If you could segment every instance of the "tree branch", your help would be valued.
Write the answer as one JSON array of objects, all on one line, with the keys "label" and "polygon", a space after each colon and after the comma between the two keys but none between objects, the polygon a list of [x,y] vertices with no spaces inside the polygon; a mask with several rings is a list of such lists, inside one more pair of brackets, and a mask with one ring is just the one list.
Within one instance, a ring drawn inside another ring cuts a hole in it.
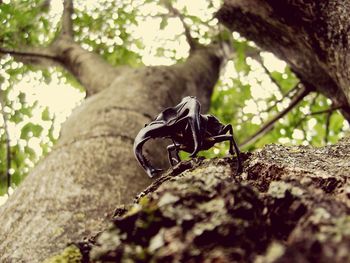
[{"label": "tree branch", "polygon": [[272,129],[277,121],[293,109],[304,97],[310,93],[310,90],[306,88],[303,85],[298,91],[290,103],[287,108],[286,108],[261,127],[257,132],[248,138],[242,143],[241,143],[240,147],[245,147],[245,146],[254,142],[265,134]]},{"label": "tree branch", "polygon": [[334,14],[333,18],[342,26],[337,35],[339,39],[348,35],[347,28],[344,24],[350,24],[346,16],[340,16],[336,10],[345,10],[344,3],[346,2],[346,7],[350,8],[348,1],[339,2],[335,0],[333,5],[324,5],[322,1],[311,1],[304,5],[299,1],[269,1],[265,0],[259,1],[255,0],[239,1],[225,0],[216,17],[232,31],[237,31],[244,37],[255,42],[261,48],[273,53],[288,63],[295,74],[304,82],[313,83],[314,87],[318,92],[331,99],[333,103],[344,106],[342,113],[349,122],[350,118],[349,95],[348,89],[350,81],[349,76],[349,61],[346,49],[341,41],[332,42],[332,33],[337,23],[330,27],[328,22],[320,23],[320,21],[330,21],[330,13]]},{"label": "tree branch", "polygon": [[270,79],[278,88],[281,93],[283,93],[283,90],[280,84],[275,80],[271,74],[271,73],[264,64],[260,55],[255,58],[259,63],[262,67],[267,75],[268,75]]},{"label": "tree branch", "polygon": [[43,58],[47,59],[56,60],[57,58],[57,56],[48,48],[40,48],[26,47],[19,50],[8,49],[0,47],[0,54],[7,54],[17,56],[26,57],[30,57]]},{"label": "tree branch", "polygon": [[48,10],[50,6],[51,2],[51,0],[44,0],[41,4],[40,9],[44,11]]},{"label": "tree branch", "polygon": [[281,99],[277,100],[276,100],[274,104],[267,108],[265,112],[269,112],[272,108],[276,107],[278,103],[282,102],[285,98],[290,98],[290,95],[298,91],[299,86],[300,82],[298,83],[291,89],[286,92]]},{"label": "tree branch", "polygon": [[73,38],[73,28],[72,23],[73,5],[73,0],[65,0],[63,6],[62,24],[62,30],[60,35],[63,36],[70,38]]},{"label": "tree branch", "polygon": [[[297,92],[299,84],[300,84],[300,82],[291,89],[286,92],[281,99],[277,100],[275,100],[273,105],[269,106],[264,112],[266,113],[270,112],[273,108],[277,106],[277,104],[281,102],[286,98],[291,98],[291,96],[296,95],[293,93]],[[247,121],[252,120],[254,116],[250,117],[249,117]]]},{"label": "tree branch", "polygon": [[4,98],[3,99],[4,94],[2,90],[1,89],[1,84],[0,87],[0,101],[1,111],[3,119],[4,124],[3,127],[5,134],[6,140],[5,138],[6,148],[6,166],[7,186],[7,193],[9,197],[10,193],[9,191],[12,183],[10,171],[11,166],[11,162],[10,143],[10,138],[7,125],[7,121],[6,114],[4,110],[5,105]]},{"label": "tree branch", "polygon": [[336,110],[338,110],[344,107],[342,106],[334,106],[332,107],[331,107],[327,109],[314,112],[312,112],[306,115],[307,116],[317,115],[327,113],[331,113]]},{"label": "tree branch", "polygon": [[325,138],[325,143],[327,144],[329,140],[330,123],[330,120],[333,112],[328,112],[326,118],[326,123]]},{"label": "tree branch", "polygon": [[295,126],[296,127],[298,127],[301,123],[307,119],[307,117],[309,117],[315,115],[326,114],[334,112],[335,110],[339,110],[345,107],[341,105],[337,105],[339,106],[333,106],[327,109],[313,112],[307,114],[302,118],[299,120]]},{"label": "tree branch", "polygon": [[[277,100],[274,101],[274,104],[267,108],[264,112],[266,113],[270,112],[273,108],[277,106],[278,103],[282,102],[285,98],[290,98],[291,100],[291,96],[295,96],[295,93],[298,91],[300,82],[291,89],[286,92],[281,99]],[[252,115],[247,121],[251,121],[253,117]]]},{"label": "tree branch", "polygon": [[59,60],[55,53],[49,48],[41,47],[24,47],[19,50],[8,49],[0,47],[0,54],[7,54],[11,55],[17,59],[17,60],[27,64],[30,64],[44,66],[52,66],[57,65],[58,62],[59,64]]},{"label": "tree branch", "polygon": [[173,6],[171,2],[172,1],[165,1],[164,5],[169,11],[171,13],[175,16],[179,18],[184,28],[186,38],[191,50],[197,49],[198,43],[191,35],[190,30],[188,26],[185,22],[184,19],[185,19],[181,12],[175,8]]},{"label": "tree branch", "polygon": [[6,167],[7,185],[7,191],[8,197],[10,194],[10,189],[12,184],[12,180],[10,171],[11,167],[11,161],[10,142],[10,136],[8,130],[7,123],[7,119],[5,115],[5,113],[3,110],[4,132],[5,130],[6,140]]}]

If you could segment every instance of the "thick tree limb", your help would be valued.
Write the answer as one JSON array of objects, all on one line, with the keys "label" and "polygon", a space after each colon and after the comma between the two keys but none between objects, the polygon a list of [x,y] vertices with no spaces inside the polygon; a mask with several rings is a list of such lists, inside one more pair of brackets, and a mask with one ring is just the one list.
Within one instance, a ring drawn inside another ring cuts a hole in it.
[{"label": "thick tree limb", "polygon": [[59,63],[58,58],[56,55],[50,48],[46,47],[21,47],[21,49],[20,50],[16,50],[4,48],[0,47],[0,54],[7,54],[11,55],[17,59],[18,60],[24,63],[42,66],[46,67],[53,66],[57,66]]},{"label": "thick tree limb", "polygon": [[34,64],[47,67],[60,65],[72,73],[77,80],[85,87],[88,96],[96,93],[110,86],[112,82],[126,70],[122,67],[116,68],[110,65],[97,54],[84,49],[78,44],[73,41],[72,36],[72,24],[71,17],[73,10],[72,0],[67,0],[64,4],[64,11],[62,17],[62,31],[58,38],[54,40],[52,44],[48,47],[24,47],[19,50],[13,50],[0,47],[0,53],[13,55],[15,58],[24,63],[30,64]]},{"label": "thick tree limb", "polygon": [[[132,140],[143,125],[149,121],[149,116],[156,116],[160,110],[178,103],[183,96],[196,96],[200,99],[204,111],[208,109],[210,94],[219,76],[220,67],[223,59],[216,45],[212,45],[198,49],[183,63],[171,66],[147,67],[135,69],[129,68],[119,76],[112,75],[112,82],[108,84],[104,81],[110,77],[104,67],[100,68],[94,58],[98,55],[84,51],[76,44],[62,41],[62,50],[66,50],[66,65],[76,66],[74,59],[82,60],[86,59],[87,65],[83,61],[72,70],[84,78],[89,86],[104,87],[98,94],[89,98],[76,109],[62,127],[59,141],[47,157],[38,164],[0,209],[0,259],[5,262],[40,262],[49,255],[58,251],[68,243],[78,241],[83,237],[99,231],[106,222],[106,215],[111,212],[116,205],[130,202],[134,195],[150,183],[149,178],[138,165],[132,151]],[[145,153],[153,163],[160,167],[167,167],[166,146],[162,147],[156,147],[145,147]],[[73,49],[67,50],[68,44]]]},{"label": "thick tree limb", "polygon": [[20,49],[22,50],[16,50],[8,49],[0,47],[0,53],[4,54],[8,54],[16,56],[31,57],[33,57],[38,58],[36,57],[42,58],[56,60],[57,58],[57,56],[48,48],[42,48],[26,47]]},{"label": "thick tree limb", "polygon": [[[78,249],[73,249],[76,256],[85,257],[85,262],[107,261],[118,262],[250,262],[262,263],[273,262],[332,262],[341,263],[350,261],[350,255],[347,251],[350,244],[349,221],[350,207],[348,175],[350,171],[350,140],[344,140],[335,145],[317,148],[301,146],[287,147],[275,145],[268,145],[261,150],[245,157],[244,173],[238,176],[235,171],[235,161],[230,158],[205,160],[197,159],[181,163],[158,180],[138,196],[133,206],[126,206],[116,209],[115,217],[111,226],[89,242],[80,243],[81,255]],[[55,257],[56,262],[66,254]]]},{"label": "thick tree limb", "polygon": [[62,21],[62,26],[61,35],[62,35],[69,38],[73,38],[73,27],[72,22],[73,6],[73,0],[64,0],[63,7],[63,13],[61,21]]},{"label": "thick tree limb", "polygon": [[60,65],[70,72],[81,84],[85,89],[88,97],[109,87],[113,81],[121,75],[125,68],[121,67],[114,67],[107,63],[102,57],[95,53],[84,49],[78,44],[67,38],[62,37],[55,40],[51,47],[57,55],[60,62]]},{"label": "thick tree limb", "polygon": [[295,1],[259,0],[238,1],[232,0],[226,0],[217,15],[218,19],[232,30],[240,32],[245,37],[254,41],[262,48],[272,52],[288,63],[302,82],[314,87],[319,92],[332,100],[335,105],[345,105],[341,113],[350,121],[350,73],[349,56],[350,50],[348,29],[350,28],[350,19],[348,15],[350,8],[350,3],[346,1],[309,1],[299,0]]},{"label": "thick tree limb", "polygon": [[257,132],[245,140],[240,144],[240,147],[244,147],[254,142],[265,134],[273,128],[276,122],[289,112],[304,98],[311,92],[306,88],[302,86],[295,95],[288,106],[269,121],[262,126]]}]

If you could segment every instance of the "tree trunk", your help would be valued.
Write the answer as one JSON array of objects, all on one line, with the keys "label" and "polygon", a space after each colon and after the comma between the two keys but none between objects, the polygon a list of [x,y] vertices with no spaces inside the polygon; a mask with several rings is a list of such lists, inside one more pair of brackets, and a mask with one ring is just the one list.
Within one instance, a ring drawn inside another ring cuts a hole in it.
[{"label": "tree trunk", "polygon": [[[63,248],[68,243],[78,241],[83,237],[98,232],[106,221],[110,212],[118,205],[130,202],[136,193],[148,186],[151,182],[143,170],[137,164],[132,151],[133,140],[139,130],[164,108],[178,103],[183,96],[190,95],[199,97],[205,111],[208,107],[211,91],[217,80],[222,58],[219,49],[214,45],[194,50],[185,63],[167,67],[146,67],[138,69],[124,68],[113,68],[95,54],[86,51],[66,37],[61,37],[55,41],[49,51],[56,56],[56,61],[70,71],[86,88],[89,96],[81,106],[76,109],[62,128],[60,139],[49,155],[38,164],[0,210],[0,256],[2,262],[38,262]],[[149,158],[160,165],[165,165],[165,155],[161,147],[148,151]]]},{"label": "tree trunk", "polygon": [[350,2],[345,0],[310,1],[300,0],[289,0],[285,1],[273,0],[250,0],[246,1],[226,0],[217,15],[218,19],[233,31],[237,31],[247,38],[253,41],[263,49],[270,51],[288,63],[296,74],[309,89],[318,91],[331,99],[335,106],[342,106],[342,112],[345,118],[350,122],[350,39],[349,35],[350,21],[349,15],[350,11]]},{"label": "tree trunk", "polygon": [[[348,250],[350,243],[350,186],[348,180],[350,169],[350,138],[335,145],[321,148],[305,147],[286,147],[271,145],[255,153],[245,157],[243,174],[236,175],[236,162],[229,158],[208,160],[196,159],[189,162],[184,162],[155,182],[137,198],[137,203],[125,211],[119,209],[111,227],[97,236],[93,242],[79,245],[87,262],[249,262],[350,262]],[[69,257],[68,250],[50,260]],[[77,258],[83,258],[76,249],[71,249]]]},{"label": "tree trunk", "polygon": [[[287,148],[271,146],[251,156],[245,163],[245,173],[236,177],[232,162],[216,161],[196,163],[200,166],[191,172],[187,171],[161,185],[123,218],[116,219],[114,231],[118,234],[111,241],[109,232],[96,239],[104,246],[92,248],[90,256],[96,258],[110,257],[182,261],[194,256],[201,260],[226,262],[241,261],[271,262],[275,260],[287,263],[289,254],[298,262],[312,261],[316,255],[339,262],[349,261],[347,250],[349,243],[349,186],[347,180],[349,172],[349,141],[319,149],[300,147]],[[185,63],[168,67],[149,67],[137,69],[111,67],[95,54],[87,52],[69,38],[70,30],[63,30],[63,35],[56,40],[42,58],[55,61],[71,72],[87,89],[88,98],[72,115],[63,127],[60,140],[51,153],[37,166],[0,210],[0,255],[2,262],[38,262],[63,248],[67,243],[79,241],[81,237],[96,234],[107,220],[107,214],[120,204],[128,203],[134,195],[151,182],[137,164],[131,151],[133,139],[139,129],[163,108],[178,103],[183,96],[192,95],[199,97],[204,109],[208,108],[210,92],[217,79],[222,58],[215,46],[195,50]],[[251,0],[247,1],[227,0],[218,14],[220,21],[286,60],[309,89],[314,89],[330,97],[336,106],[342,106],[343,115],[350,121],[349,61],[348,56],[349,3],[345,1],[303,1]],[[165,161],[159,147],[148,151],[152,161]],[[187,167],[185,163],[178,166],[179,171]],[[25,52],[17,53],[17,57],[26,56]]]}]

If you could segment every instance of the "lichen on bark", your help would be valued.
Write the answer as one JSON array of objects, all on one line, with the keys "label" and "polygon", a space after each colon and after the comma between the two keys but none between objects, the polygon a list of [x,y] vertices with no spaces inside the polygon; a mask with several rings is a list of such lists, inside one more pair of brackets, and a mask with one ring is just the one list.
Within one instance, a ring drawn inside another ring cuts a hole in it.
[{"label": "lichen on bark", "polygon": [[236,175],[235,161],[230,158],[208,160],[196,159],[182,163],[177,167],[163,176],[136,198],[135,203],[128,209],[119,209],[109,228],[98,235],[92,243],[89,255],[91,262],[181,262],[344,262],[350,261],[347,249],[350,244],[350,227],[349,186],[347,179],[350,169],[350,140],[343,140],[339,144],[322,148],[304,147],[286,147],[271,145],[250,155],[245,155],[244,173]]},{"label": "lichen on bark", "polygon": [[43,263],[78,263],[82,261],[83,257],[81,253],[80,252],[79,248],[73,245],[71,245],[62,251],[62,253],[56,255],[44,261]]}]

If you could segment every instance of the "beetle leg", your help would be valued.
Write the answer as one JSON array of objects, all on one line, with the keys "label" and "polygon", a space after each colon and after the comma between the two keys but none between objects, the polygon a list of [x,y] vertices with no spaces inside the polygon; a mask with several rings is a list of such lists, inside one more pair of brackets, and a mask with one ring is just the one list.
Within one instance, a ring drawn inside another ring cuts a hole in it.
[{"label": "beetle leg", "polygon": [[162,171],[162,169],[154,168],[150,163],[146,157],[142,154],[142,148],[145,142],[151,138],[148,137],[140,139],[137,136],[137,141],[135,138],[134,147],[134,153],[136,158],[140,164],[144,169],[150,178],[151,178],[156,175]]},{"label": "beetle leg", "polygon": [[[215,143],[216,143],[229,140],[230,141],[230,145],[229,152],[232,156],[234,153],[233,147],[234,148],[237,156],[238,165],[237,169],[237,173],[243,172],[242,171],[242,164],[240,156],[240,151],[236,142],[233,135],[233,130],[231,124],[227,124],[229,125],[224,126],[222,130],[220,131],[221,135],[213,136],[212,139],[214,139]],[[228,131],[230,135],[225,135]]]},{"label": "beetle leg", "polygon": [[231,136],[232,136],[232,140],[230,140],[230,146],[229,153],[233,155],[234,153],[233,148],[233,146],[237,155],[237,157],[239,157],[240,151],[236,142],[234,138],[232,126],[233,125],[229,124],[225,126],[224,126],[222,130],[221,129],[220,134],[226,134],[228,131]]},{"label": "beetle leg", "polygon": [[[172,166],[173,166],[180,162],[181,160],[178,154],[178,148],[176,147],[181,146],[177,144],[177,146],[174,142],[174,144],[168,145],[167,148],[169,161],[171,165]],[[175,157],[173,157],[171,153],[173,153],[171,152],[175,151]],[[175,162],[177,163],[174,163]]]},{"label": "beetle leg", "polygon": [[[222,134],[224,135],[219,135],[211,137],[208,139],[215,141],[213,142],[218,143],[226,141],[230,141],[232,140],[232,136],[230,135]],[[229,150],[230,154],[232,154],[231,151],[231,149]]]},{"label": "beetle leg", "polygon": [[202,137],[200,131],[200,116],[199,112],[188,118],[188,124],[190,128],[192,136],[193,142],[193,151],[190,155],[191,158],[196,156],[199,151],[200,151],[202,144]]},{"label": "beetle leg", "polygon": [[179,154],[179,149],[181,149],[181,145],[175,142],[173,138],[170,139],[172,140],[175,150],[175,155],[177,163],[179,163],[181,160]]}]

